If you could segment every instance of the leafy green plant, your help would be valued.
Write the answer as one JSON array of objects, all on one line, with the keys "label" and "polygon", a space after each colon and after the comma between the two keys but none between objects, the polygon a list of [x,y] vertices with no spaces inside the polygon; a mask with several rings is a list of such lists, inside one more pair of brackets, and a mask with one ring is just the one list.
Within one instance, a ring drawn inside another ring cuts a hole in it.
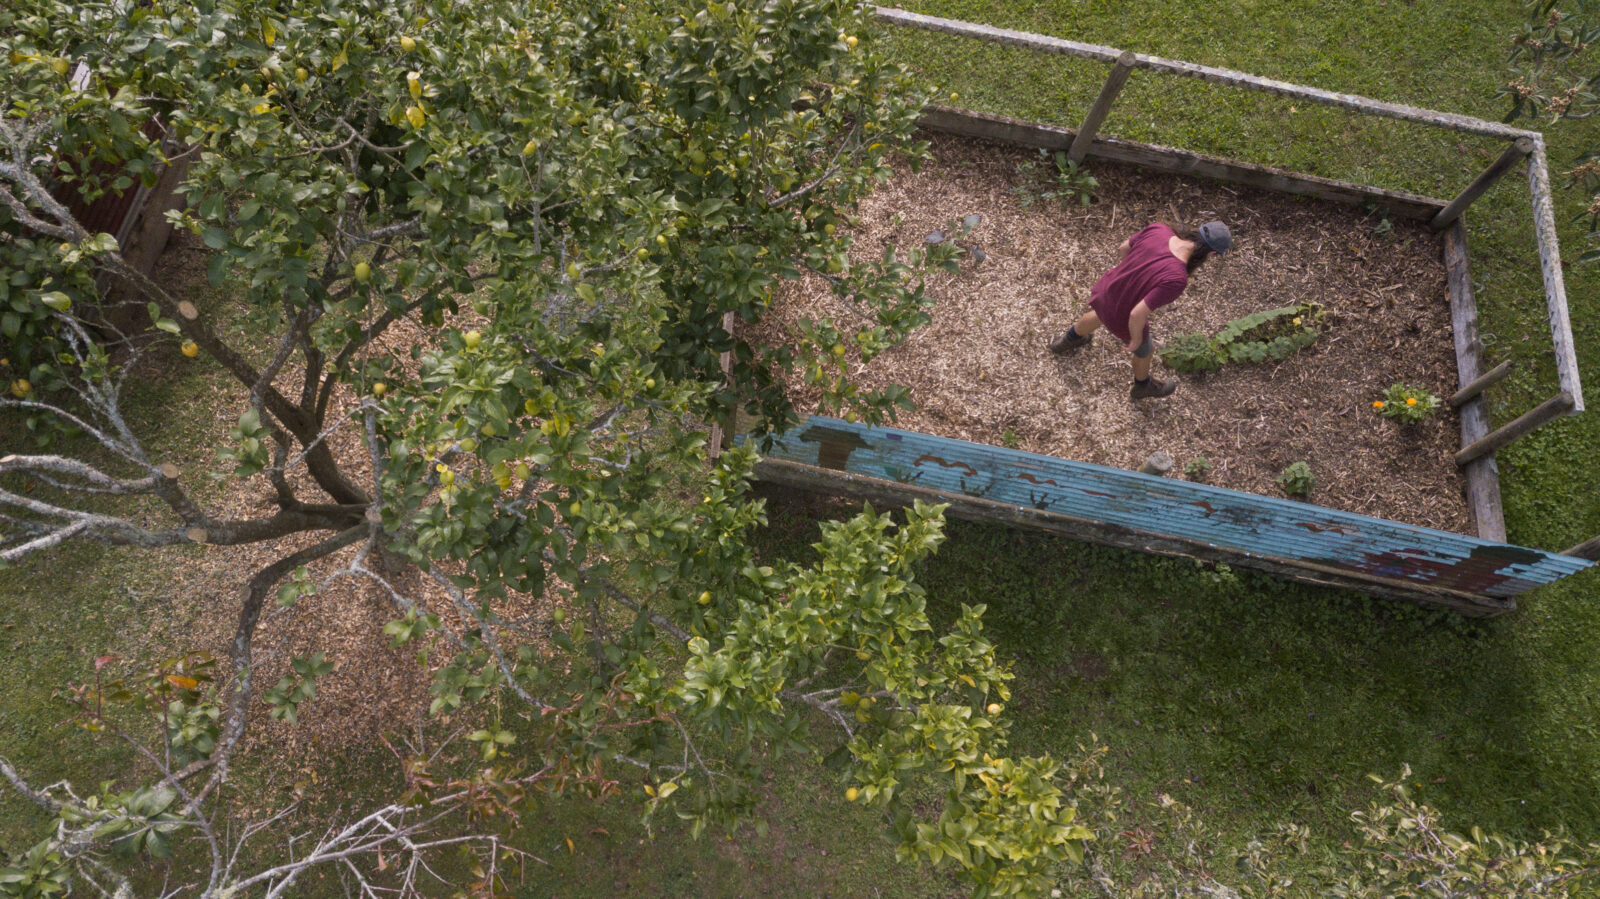
[{"label": "leafy green plant", "polygon": [[[1077,162],[1070,159],[1064,151],[1050,152],[1042,148],[1038,151],[1042,161],[1022,163],[1019,168],[1027,180],[1013,189],[1026,209],[1038,201],[1057,201],[1065,210],[1075,202],[1084,207],[1091,204],[1099,187],[1098,180]],[[1054,171],[1041,171],[1041,162],[1050,165]]]},{"label": "leafy green plant", "polygon": [[1008,448],[1017,449],[1020,445],[1020,438],[1014,429],[1006,428],[1001,435],[1001,441],[1002,445]]},{"label": "leafy green plant", "polygon": [[1286,467],[1277,478],[1277,482],[1286,494],[1293,496],[1308,496],[1314,487],[1315,476],[1307,463],[1303,461],[1297,461]]},{"label": "leafy green plant", "polygon": [[1185,464],[1183,471],[1186,478],[1196,481],[1204,480],[1212,466],[1207,457],[1199,456]]},{"label": "leafy green plant", "polygon": [[1438,396],[1424,389],[1414,387],[1397,382],[1386,390],[1383,399],[1374,401],[1373,408],[1382,416],[1398,420],[1407,424],[1417,424],[1433,415],[1440,407],[1441,401]]},{"label": "leafy green plant", "polygon": [[1285,358],[1314,343],[1321,333],[1317,326],[1325,314],[1319,303],[1309,302],[1252,313],[1230,322],[1213,336],[1195,333],[1177,335],[1164,346],[1161,355],[1164,362],[1173,370],[1186,372],[1213,371],[1228,363],[1261,363]]}]

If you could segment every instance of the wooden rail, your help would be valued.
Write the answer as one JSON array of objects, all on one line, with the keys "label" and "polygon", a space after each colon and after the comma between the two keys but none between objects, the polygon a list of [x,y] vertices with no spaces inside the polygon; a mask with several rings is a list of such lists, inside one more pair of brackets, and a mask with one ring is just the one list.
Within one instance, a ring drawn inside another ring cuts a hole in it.
[{"label": "wooden rail", "polygon": [[[1276,192],[1289,193],[1350,205],[1377,205],[1396,217],[1428,222],[1446,205],[1442,200],[1210,156],[1174,148],[1101,136],[1096,136],[1088,153],[1097,158],[1180,175],[1201,176]],[[928,130],[1048,150],[1067,150],[1076,139],[1075,133],[1068,129],[988,113],[931,105],[924,108],[918,126]]]},{"label": "wooden rail", "polygon": [[1114,48],[876,6],[875,15],[881,21],[895,25],[1116,65],[1082,130],[1090,147],[1068,146],[1097,156],[1095,111],[1103,119],[1121,86],[1117,72],[1136,68],[1224,85],[1431,127],[1516,142],[1488,172],[1483,173],[1456,201],[1430,217],[1442,228],[1457,220],[1465,208],[1516,162],[1511,158],[1527,140],[1533,146],[1528,154],[1529,185],[1552,336],[1561,391],[1574,400],[1564,413],[1577,414],[1585,409],[1565,291],[1543,138],[1539,133],[1473,117],[1392,103],[1260,77],[1240,72],[1119,50]]},{"label": "wooden rail", "polygon": [[1438,232],[1459,219],[1467,207],[1497,182],[1511,167],[1525,159],[1533,150],[1533,141],[1525,136],[1515,140],[1490,167],[1482,173],[1453,201],[1428,224],[1431,231]]},{"label": "wooden rail", "polygon": [[1130,52],[1124,52],[1118,56],[1101,91],[1068,150],[1068,159],[1075,163],[1082,162],[1089,151],[1096,133],[1104,121],[1133,68],[1136,55]]},{"label": "wooden rail", "polygon": [[1575,402],[1573,396],[1562,391],[1516,419],[1476,441],[1463,447],[1456,455],[1457,465],[1465,465],[1489,453],[1495,452],[1550,421],[1569,413]]},{"label": "wooden rail", "polygon": [[1468,382],[1449,398],[1449,403],[1452,408],[1459,408],[1467,402],[1483,393],[1486,388],[1502,380],[1509,375],[1513,368],[1512,360],[1506,360],[1488,372]]}]

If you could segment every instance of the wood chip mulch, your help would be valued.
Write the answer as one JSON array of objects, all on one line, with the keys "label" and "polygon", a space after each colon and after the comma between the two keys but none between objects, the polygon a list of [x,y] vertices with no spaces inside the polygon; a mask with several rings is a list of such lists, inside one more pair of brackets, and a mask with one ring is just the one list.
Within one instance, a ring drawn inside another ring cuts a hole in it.
[{"label": "wood chip mulch", "polygon": [[[1034,181],[1018,167],[1040,157],[1032,150],[935,135],[931,160],[915,175],[906,166],[862,203],[851,256],[856,260],[877,259],[890,244],[904,252],[972,212],[983,216],[970,238],[987,256],[981,264],[964,259],[961,274],[935,273],[926,286],[937,302],[931,324],[869,364],[852,363],[852,375],[866,386],[907,385],[919,409],[900,415],[896,427],[1133,470],[1158,450],[1175,459],[1174,477],[1200,456],[1209,461],[1208,484],[1282,497],[1275,478],[1290,462],[1307,461],[1317,480],[1310,501],[1329,507],[1462,533],[1471,533],[1461,476],[1451,457],[1459,447],[1459,421],[1448,407],[1420,426],[1405,427],[1376,415],[1371,403],[1393,382],[1405,382],[1447,397],[1456,387],[1455,359],[1440,244],[1419,225],[1355,208],[1091,161],[1090,170],[1100,180],[1096,203],[1064,209],[1047,201],[1025,206],[1017,188]],[[1085,311],[1090,287],[1116,260],[1119,243],[1152,221],[1194,225],[1215,218],[1231,225],[1234,250],[1197,270],[1183,296],[1151,317],[1158,354],[1163,339],[1194,330],[1211,333],[1249,312],[1315,300],[1327,309],[1325,332],[1313,346],[1277,363],[1236,364],[1206,375],[1179,375],[1156,363],[1155,376],[1179,378],[1179,391],[1169,399],[1129,401],[1131,355],[1106,331],[1073,357],[1055,357],[1046,347]],[[772,314],[751,331],[778,340],[800,317],[832,316],[848,326],[852,315],[819,277],[784,284]],[[815,410],[817,397],[795,381],[789,390],[802,412]]]}]

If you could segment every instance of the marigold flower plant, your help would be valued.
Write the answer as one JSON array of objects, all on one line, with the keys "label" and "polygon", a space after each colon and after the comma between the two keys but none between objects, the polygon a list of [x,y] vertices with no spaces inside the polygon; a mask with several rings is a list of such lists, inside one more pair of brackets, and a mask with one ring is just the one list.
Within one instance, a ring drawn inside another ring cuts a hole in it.
[{"label": "marigold flower plant", "polygon": [[1440,398],[1427,390],[1396,382],[1385,391],[1384,398],[1373,402],[1373,408],[1382,416],[1397,419],[1406,424],[1416,424],[1428,418],[1438,410],[1441,404]]}]

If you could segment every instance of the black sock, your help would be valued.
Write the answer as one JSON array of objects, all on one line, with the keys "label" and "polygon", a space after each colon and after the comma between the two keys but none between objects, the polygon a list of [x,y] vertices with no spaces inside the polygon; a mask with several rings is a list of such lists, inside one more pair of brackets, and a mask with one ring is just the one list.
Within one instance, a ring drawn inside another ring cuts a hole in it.
[{"label": "black sock", "polygon": [[1136,376],[1135,383],[1137,385],[1143,385],[1149,382],[1149,378],[1148,376],[1144,378],[1137,378]]},{"label": "black sock", "polygon": [[1067,339],[1079,339],[1082,337],[1076,332],[1075,325],[1070,327],[1067,333]]}]

